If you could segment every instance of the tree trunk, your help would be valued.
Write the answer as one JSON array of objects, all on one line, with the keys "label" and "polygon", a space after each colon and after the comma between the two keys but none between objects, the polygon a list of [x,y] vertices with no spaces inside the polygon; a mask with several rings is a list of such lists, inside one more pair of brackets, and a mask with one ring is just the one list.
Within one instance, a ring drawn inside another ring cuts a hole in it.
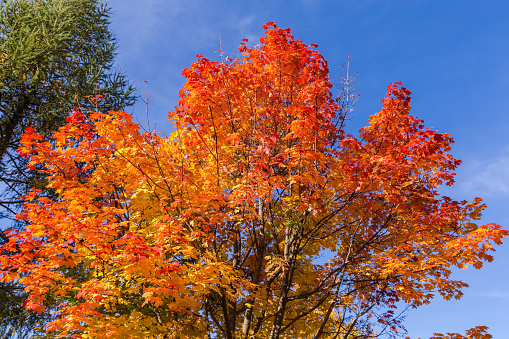
[{"label": "tree trunk", "polygon": [[[262,199],[259,202],[259,219],[260,221],[259,238],[257,246],[256,261],[255,269],[253,275],[253,283],[257,285],[260,281],[260,277],[263,264],[263,260],[265,255],[265,232],[264,209],[264,205]],[[251,326],[253,309],[255,300],[251,295],[247,302],[252,306],[247,307],[244,318],[243,329],[242,327],[243,338],[248,338],[250,326]]]}]

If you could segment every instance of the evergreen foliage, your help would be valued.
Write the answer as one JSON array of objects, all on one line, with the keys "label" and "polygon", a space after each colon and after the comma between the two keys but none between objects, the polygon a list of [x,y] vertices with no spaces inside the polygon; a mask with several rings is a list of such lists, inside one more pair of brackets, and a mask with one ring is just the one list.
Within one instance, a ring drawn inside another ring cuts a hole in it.
[{"label": "evergreen foliage", "polygon": [[[23,224],[13,217],[21,210],[22,196],[33,188],[42,189],[45,195],[51,198],[54,194],[45,188],[47,182],[43,175],[34,170],[27,169],[25,160],[16,152],[20,144],[21,136],[28,127],[33,127],[40,134],[48,137],[64,124],[74,105],[86,111],[90,109],[96,110],[98,105],[105,111],[122,109],[135,103],[134,89],[128,78],[113,67],[116,53],[116,40],[109,27],[111,11],[107,4],[100,0],[0,0],[0,243],[9,241],[1,229],[8,227],[22,228]],[[52,318],[48,313],[38,314],[26,310],[22,304],[26,298],[22,286],[12,282],[0,284],[0,338],[27,338],[36,329]],[[103,98],[100,103],[89,100],[91,96]]]}]

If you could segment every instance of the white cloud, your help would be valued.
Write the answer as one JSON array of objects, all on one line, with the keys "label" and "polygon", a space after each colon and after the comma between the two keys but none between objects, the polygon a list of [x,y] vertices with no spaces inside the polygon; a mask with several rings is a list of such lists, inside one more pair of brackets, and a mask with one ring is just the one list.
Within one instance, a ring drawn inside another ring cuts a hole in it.
[{"label": "white cloud", "polygon": [[505,299],[509,298],[509,292],[505,291],[506,292],[493,291],[492,292],[476,293],[470,294],[470,296],[475,297],[492,298],[501,299]]},{"label": "white cloud", "polygon": [[502,196],[509,195],[509,154],[508,150],[504,150],[501,155],[491,160],[466,162],[462,165],[461,174],[457,179],[457,185],[460,190],[471,195],[482,196]]}]

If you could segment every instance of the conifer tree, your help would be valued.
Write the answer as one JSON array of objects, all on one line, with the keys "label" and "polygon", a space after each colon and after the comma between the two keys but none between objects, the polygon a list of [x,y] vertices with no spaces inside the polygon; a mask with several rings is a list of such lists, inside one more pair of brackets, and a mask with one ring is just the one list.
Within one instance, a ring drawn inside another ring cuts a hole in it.
[{"label": "conifer tree", "polygon": [[[26,161],[17,152],[22,135],[28,126],[33,126],[37,132],[48,137],[62,125],[74,105],[86,110],[99,107],[105,111],[122,109],[135,103],[134,89],[126,76],[115,69],[116,40],[109,27],[111,11],[107,4],[100,0],[0,0],[0,243],[9,241],[1,229],[24,226],[13,217],[20,211],[23,196],[33,188],[42,189],[46,196],[52,197],[52,192],[46,189],[46,178],[35,170],[27,170]],[[26,338],[39,326],[50,318],[49,313],[40,315],[26,310],[22,304],[26,298],[20,285],[13,282],[0,284],[0,338]],[[89,100],[93,96],[95,101]]]},{"label": "conifer tree", "polygon": [[[101,95],[103,100],[100,104],[103,111],[122,109],[134,103],[133,89],[125,75],[115,70],[114,61],[116,50],[116,40],[109,28],[110,11],[108,6],[100,0],[0,0],[0,180],[2,188],[0,203],[0,219],[12,218],[19,209],[21,197],[30,187],[45,188],[45,181],[33,171],[27,171],[24,161],[16,152],[21,136],[28,126],[33,126],[39,134],[49,136],[65,123],[65,119],[74,106],[80,106],[86,111],[98,103],[89,101],[86,96]],[[1,225],[6,226],[5,219]]]}]

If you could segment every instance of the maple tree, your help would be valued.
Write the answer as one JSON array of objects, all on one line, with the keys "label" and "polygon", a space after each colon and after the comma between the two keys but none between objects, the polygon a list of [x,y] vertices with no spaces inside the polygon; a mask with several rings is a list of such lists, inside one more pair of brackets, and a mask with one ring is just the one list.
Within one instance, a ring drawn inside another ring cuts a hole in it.
[{"label": "maple tree", "polygon": [[[476,225],[484,206],[479,198],[457,202],[436,192],[442,184],[452,185],[459,161],[449,154],[452,137],[424,127],[422,120],[410,115],[410,92],[397,83],[389,85],[383,107],[356,136],[344,133],[345,118],[332,95],[327,63],[315,48],[295,39],[289,31],[270,23],[256,48],[241,42],[239,60],[211,61],[201,56],[182,74],[188,79],[181,90],[179,105],[168,115],[175,129],[167,138],[152,131],[142,132],[126,112],[85,113],[75,108],[66,125],[53,135],[54,146],[30,128],[23,137],[20,153],[31,159],[30,166],[42,166],[59,199],[53,202],[34,191],[25,197],[25,211],[18,216],[27,222],[27,230],[11,232],[0,261],[3,281],[20,281],[30,293],[25,307],[38,311],[44,310],[46,298],[58,299],[57,319],[45,327],[48,337],[105,338],[369,338],[396,334],[402,328],[395,307],[401,302],[416,307],[429,303],[436,293],[447,299],[460,298],[466,284],[450,277],[452,267],[479,267],[493,259],[489,252],[509,234],[497,224]],[[489,338],[483,326],[466,331],[469,338]],[[467,338],[458,334],[436,334],[436,338]]]}]

